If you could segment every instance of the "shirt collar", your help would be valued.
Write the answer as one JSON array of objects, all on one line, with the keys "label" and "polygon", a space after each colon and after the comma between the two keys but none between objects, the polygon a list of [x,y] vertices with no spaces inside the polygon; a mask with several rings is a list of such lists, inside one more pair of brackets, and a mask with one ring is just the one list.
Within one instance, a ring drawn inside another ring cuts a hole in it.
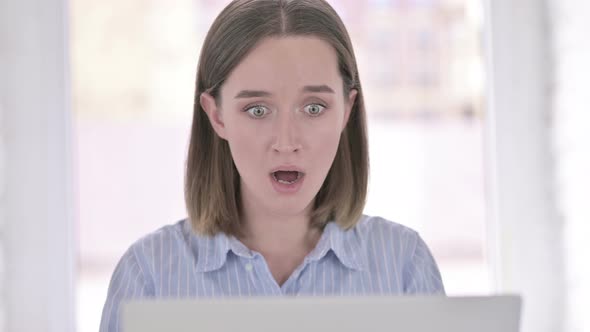
[{"label": "shirt collar", "polygon": [[306,258],[306,260],[314,261],[318,261],[327,255],[331,250],[342,264],[351,269],[362,271],[364,268],[362,261],[361,250],[361,245],[358,230],[354,227],[348,230],[344,230],[335,222],[331,220],[325,227],[319,242],[316,247]]},{"label": "shirt collar", "polygon": [[196,269],[197,272],[210,272],[221,268],[225,263],[229,249],[229,242],[227,237],[224,233],[220,233],[215,236],[198,236],[198,245],[197,243],[198,251]]},{"label": "shirt collar", "polygon": [[[344,230],[336,223],[332,221],[326,225],[318,243],[314,249],[307,256],[304,261],[318,261],[324,257],[331,251],[335,254],[341,264],[351,269],[358,270],[363,270],[363,266],[361,256],[361,245],[358,232],[355,227],[348,230]],[[249,259],[254,258],[254,253],[235,237],[220,233],[214,236],[207,236],[197,235],[190,231],[190,222],[186,221],[185,224],[188,228],[189,233],[191,237],[196,237],[196,245],[192,248],[197,250],[197,255],[196,272],[209,272],[222,268],[226,261],[228,252],[231,251],[238,256]]]}]

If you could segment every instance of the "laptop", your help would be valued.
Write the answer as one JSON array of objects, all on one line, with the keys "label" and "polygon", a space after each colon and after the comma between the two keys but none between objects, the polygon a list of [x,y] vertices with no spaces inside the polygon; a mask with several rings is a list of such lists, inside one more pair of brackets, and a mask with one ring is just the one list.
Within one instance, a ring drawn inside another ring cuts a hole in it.
[{"label": "laptop", "polygon": [[123,332],[160,332],[164,331],[187,332],[203,331],[210,332],[258,332],[262,331],[305,332],[324,332],[328,331],[347,332],[380,332],[391,331],[416,332],[518,332],[521,303],[520,297],[511,295],[503,296],[473,297],[452,297],[434,296],[400,297],[381,296],[377,297],[257,297],[234,299],[184,300],[142,300],[123,303],[121,315]]}]

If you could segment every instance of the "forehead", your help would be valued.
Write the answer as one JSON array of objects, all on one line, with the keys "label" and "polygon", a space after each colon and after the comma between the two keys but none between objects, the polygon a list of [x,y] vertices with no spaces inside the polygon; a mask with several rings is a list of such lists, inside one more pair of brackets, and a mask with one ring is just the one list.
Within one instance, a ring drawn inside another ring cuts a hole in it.
[{"label": "forehead", "polygon": [[230,93],[244,89],[259,89],[277,93],[296,90],[304,86],[324,84],[331,86],[335,92],[342,81],[338,69],[338,62],[336,53],[330,44],[316,37],[300,37],[290,36],[264,39],[237,65],[227,79],[222,89]]}]

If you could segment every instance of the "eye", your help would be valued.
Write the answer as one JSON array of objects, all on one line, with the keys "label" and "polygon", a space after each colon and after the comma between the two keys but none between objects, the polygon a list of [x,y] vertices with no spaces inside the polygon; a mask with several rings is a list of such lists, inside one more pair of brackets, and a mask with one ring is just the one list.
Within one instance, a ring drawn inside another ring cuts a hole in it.
[{"label": "eye", "polygon": [[264,117],[269,110],[264,106],[260,105],[256,105],[251,107],[250,107],[245,110],[247,112],[254,118],[255,118],[259,119]]},{"label": "eye", "polygon": [[325,110],[325,106],[324,106],[320,104],[317,104],[313,103],[315,104],[310,104],[304,107],[305,112],[314,117],[318,116]]}]

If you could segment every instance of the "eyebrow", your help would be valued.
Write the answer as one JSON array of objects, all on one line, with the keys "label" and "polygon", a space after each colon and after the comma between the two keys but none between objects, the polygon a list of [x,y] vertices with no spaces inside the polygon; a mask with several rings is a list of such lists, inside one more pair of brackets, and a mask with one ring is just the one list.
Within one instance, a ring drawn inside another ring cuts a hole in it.
[{"label": "eyebrow", "polygon": [[305,86],[302,90],[304,91],[303,92],[322,93],[334,93],[334,90],[328,86],[326,85],[318,85],[314,86]]},{"label": "eyebrow", "polygon": [[[234,98],[236,99],[245,98],[267,97],[273,95],[270,92],[261,90],[241,90]],[[327,85],[309,85],[303,87],[302,90],[303,92],[320,93],[334,93],[334,90]]]},{"label": "eyebrow", "polygon": [[248,98],[263,97],[267,97],[272,95],[271,93],[266,91],[252,90],[241,90],[235,97],[236,99],[241,98]]}]

